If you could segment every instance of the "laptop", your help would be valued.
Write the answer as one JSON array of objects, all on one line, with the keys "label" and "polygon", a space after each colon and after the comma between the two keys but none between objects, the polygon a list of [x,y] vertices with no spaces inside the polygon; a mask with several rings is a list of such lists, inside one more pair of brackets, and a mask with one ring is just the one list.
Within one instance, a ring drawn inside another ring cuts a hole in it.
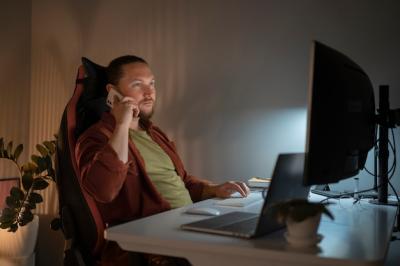
[{"label": "laptop", "polygon": [[310,188],[302,185],[304,162],[304,153],[291,153],[289,154],[279,154],[274,169],[271,183],[264,201],[261,213],[259,214],[247,212],[241,212],[237,211],[228,213],[215,217],[181,225],[181,229],[202,232],[218,234],[246,238],[253,238],[259,236],[281,229],[285,226],[278,223],[273,216],[270,208],[272,204],[294,198],[300,198],[307,199]]}]

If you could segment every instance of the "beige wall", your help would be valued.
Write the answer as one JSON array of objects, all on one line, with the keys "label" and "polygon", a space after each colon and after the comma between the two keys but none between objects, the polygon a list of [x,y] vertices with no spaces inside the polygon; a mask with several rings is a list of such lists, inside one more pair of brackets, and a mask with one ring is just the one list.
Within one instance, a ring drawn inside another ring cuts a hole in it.
[{"label": "beige wall", "polygon": [[[20,1],[3,1],[8,4],[2,4],[0,11],[0,87],[0,137],[4,138],[8,141],[14,141],[14,144],[24,143],[26,151],[29,146],[29,119],[30,97],[30,67],[31,31],[30,27],[31,23],[31,5],[30,1],[18,0]],[[17,176],[18,172],[11,163],[0,159],[0,177]],[[21,157],[21,161],[27,160],[27,151]]]}]

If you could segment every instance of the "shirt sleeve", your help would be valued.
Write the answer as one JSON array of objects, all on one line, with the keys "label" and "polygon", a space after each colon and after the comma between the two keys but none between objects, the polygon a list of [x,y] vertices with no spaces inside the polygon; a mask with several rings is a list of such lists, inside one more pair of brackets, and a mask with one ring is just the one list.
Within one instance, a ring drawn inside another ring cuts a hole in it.
[{"label": "shirt sleeve", "polygon": [[84,189],[97,201],[103,203],[111,202],[119,193],[126,179],[128,167],[130,167],[131,161],[124,163],[119,159],[117,154],[114,150],[108,143],[108,137],[100,133],[90,129],[89,132],[85,132],[78,140],[75,151],[75,155],[80,173],[80,182]]},{"label": "shirt sleeve", "polygon": [[188,189],[190,195],[193,202],[195,202],[203,200],[202,196],[203,190],[205,186],[212,183],[208,181],[191,175],[188,175],[185,170],[185,173],[182,178],[186,188]]}]

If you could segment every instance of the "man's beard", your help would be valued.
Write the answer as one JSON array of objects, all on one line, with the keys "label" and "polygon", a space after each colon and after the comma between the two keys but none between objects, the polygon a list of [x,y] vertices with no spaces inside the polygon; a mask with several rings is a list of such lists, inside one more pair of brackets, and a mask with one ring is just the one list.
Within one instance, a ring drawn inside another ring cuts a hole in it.
[{"label": "man's beard", "polygon": [[141,112],[139,113],[139,117],[141,120],[148,121],[150,120],[154,113],[154,104],[150,112],[148,113]]}]

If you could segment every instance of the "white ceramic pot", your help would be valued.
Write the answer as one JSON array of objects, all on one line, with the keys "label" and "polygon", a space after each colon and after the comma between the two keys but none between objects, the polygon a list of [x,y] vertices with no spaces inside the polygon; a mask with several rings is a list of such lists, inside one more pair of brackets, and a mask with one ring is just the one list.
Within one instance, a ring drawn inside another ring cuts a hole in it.
[{"label": "white ceramic pot", "polygon": [[36,215],[34,215],[34,219],[26,225],[18,228],[17,232],[13,233],[4,229],[0,229],[0,265],[5,266],[11,266],[21,265],[28,266],[34,265],[35,259],[35,254],[34,252],[37,240],[38,235],[39,223],[39,217]]},{"label": "white ceramic pot", "polygon": [[286,221],[288,236],[300,239],[307,238],[312,238],[316,236],[321,218],[321,213],[320,213],[316,215],[308,218],[303,221],[299,222],[293,221],[290,218]]}]

